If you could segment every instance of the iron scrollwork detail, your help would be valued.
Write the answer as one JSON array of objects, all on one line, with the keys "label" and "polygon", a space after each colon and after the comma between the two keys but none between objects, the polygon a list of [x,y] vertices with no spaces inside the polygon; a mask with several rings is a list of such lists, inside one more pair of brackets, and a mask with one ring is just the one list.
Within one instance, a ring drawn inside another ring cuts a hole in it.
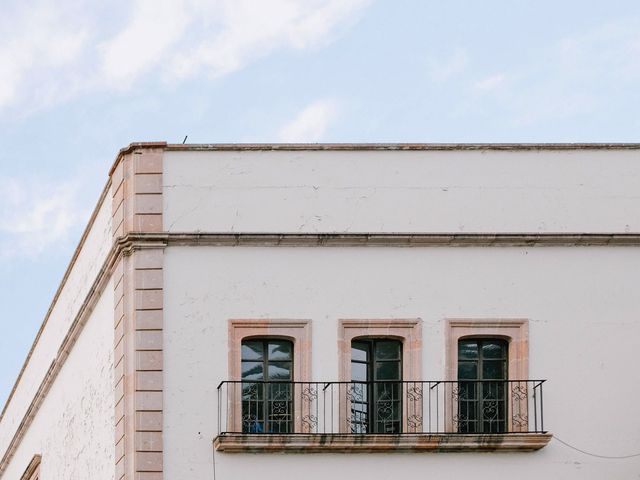
[{"label": "iron scrollwork detail", "polygon": [[526,399],[528,395],[526,386],[521,386],[519,385],[512,388],[512,399],[515,400],[522,400]]},{"label": "iron scrollwork detail", "polygon": [[528,419],[527,415],[524,415],[519,413],[512,416],[512,423],[514,427],[514,428],[519,427],[527,427],[528,423]]}]

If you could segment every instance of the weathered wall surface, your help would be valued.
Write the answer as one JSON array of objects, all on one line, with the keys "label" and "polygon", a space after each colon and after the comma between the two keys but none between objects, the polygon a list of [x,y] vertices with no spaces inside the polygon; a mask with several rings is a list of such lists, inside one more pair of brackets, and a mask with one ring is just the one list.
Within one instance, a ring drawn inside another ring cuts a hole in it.
[{"label": "weathered wall surface", "polygon": [[444,232],[457,233],[482,232],[640,232],[640,151],[591,150],[453,151],[229,151],[169,151],[165,153],[164,182],[164,230],[179,232]]},{"label": "weathered wall surface", "polygon": [[[314,380],[337,380],[338,374],[337,321],[342,318],[423,318],[423,378],[440,379],[445,377],[444,318],[528,318],[530,322],[530,378],[545,378],[545,429],[580,448],[610,456],[640,452],[640,419],[634,414],[640,390],[635,371],[640,324],[640,250],[634,247],[459,247],[455,248],[333,247],[170,247],[165,250],[165,382],[164,429],[166,478],[213,478],[212,440],[217,433],[216,385],[228,377],[227,319],[234,318],[299,318],[312,320],[313,348],[312,376]],[[429,476],[435,478],[499,478],[628,479],[639,473],[640,459],[616,460],[597,459],[575,452],[554,441],[536,453],[311,455],[297,454],[215,454],[217,479],[247,478],[258,471],[261,478],[369,478],[377,480],[409,476]]]},{"label": "weathered wall surface", "polygon": [[[35,347],[0,421],[0,455],[4,455],[26,414],[52,363],[60,361],[60,349],[80,312],[87,306],[85,302],[99,274],[112,245],[111,226],[111,202],[104,202],[98,208],[91,228],[68,275],[64,286],[55,300]],[[59,453],[70,442],[86,442],[91,436],[66,439],[65,435],[76,435],[72,424],[89,426],[93,420],[84,418],[84,409],[93,408],[91,402],[96,402],[91,391],[99,388],[90,381],[85,384],[76,384],[82,377],[82,372],[89,377],[88,364],[96,367],[94,374],[110,375],[109,357],[101,357],[98,369],[93,346],[84,350],[85,360],[73,349],[72,354],[77,360],[73,367],[64,364],[64,369],[79,368],[78,375],[68,374],[66,381],[56,380],[49,395],[60,388],[65,396],[64,404],[46,397],[47,413],[39,412],[33,424],[27,432],[31,439],[29,443],[20,446],[21,456],[12,460],[10,467],[11,474],[7,472],[3,478],[16,478],[16,472],[26,467],[25,457],[44,452],[37,449],[44,447],[47,441],[51,441],[50,447]],[[98,338],[108,348],[113,350],[112,311],[105,317],[104,302],[112,302],[112,290],[107,292],[108,299],[101,299],[102,310],[93,312],[89,323],[98,324],[108,323],[111,328],[110,336]],[[93,453],[88,445],[84,445],[83,450],[68,450],[73,457],[60,456],[61,463],[75,457],[81,463],[86,452],[90,461]],[[100,387],[100,397],[106,396],[106,382],[112,378],[102,377],[96,380]],[[73,469],[66,473],[51,477],[43,471],[43,478],[87,478],[82,476],[72,477]],[[43,463],[55,463],[57,454],[43,458]],[[99,398],[100,402],[112,402],[113,392],[112,384],[108,398]],[[66,394],[72,391],[79,395],[66,398]],[[96,343],[98,337],[84,341]],[[106,418],[95,419],[102,425]],[[69,425],[69,432],[59,427]],[[101,328],[93,325],[85,327],[90,329]],[[81,333],[86,337],[92,334]]]},{"label": "weathered wall surface", "polygon": [[114,439],[113,342],[113,285],[109,282],[41,407],[18,448],[2,478],[9,480],[19,480],[34,454],[42,454],[41,475],[43,479],[86,480],[112,480],[114,476]]}]

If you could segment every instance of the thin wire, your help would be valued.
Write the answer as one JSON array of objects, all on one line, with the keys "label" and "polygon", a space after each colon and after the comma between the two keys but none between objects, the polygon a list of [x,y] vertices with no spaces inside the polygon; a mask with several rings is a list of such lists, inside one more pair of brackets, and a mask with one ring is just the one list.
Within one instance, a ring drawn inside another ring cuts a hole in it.
[{"label": "thin wire", "polygon": [[608,456],[596,454],[585,451],[570,444],[564,441],[558,437],[554,434],[552,438],[563,444],[568,447],[581,453],[591,456],[599,458],[608,459],[626,459],[636,457],[640,457],[640,453],[633,454],[629,455],[619,456]]}]

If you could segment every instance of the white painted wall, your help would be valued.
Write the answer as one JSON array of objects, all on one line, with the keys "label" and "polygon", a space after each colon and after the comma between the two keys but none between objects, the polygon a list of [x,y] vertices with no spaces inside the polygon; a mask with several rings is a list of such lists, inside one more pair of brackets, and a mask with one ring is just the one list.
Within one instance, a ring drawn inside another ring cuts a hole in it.
[{"label": "white painted wall", "polygon": [[113,480],[115,471],[114,452],[115,428],[114,423],[113,348],[114,331],[113,326],[113,284],[109,282],[76,343],[17,450],[2,478],[8,480],[18,480],[35,454],[42,454],[41,475],[42,480]]},{"label": "white painted wall", "polygon": [[[103,452],[107,435],[113,451],[113,434],[105,430],[106,421],[113,423],[113,390],[110,359],[113,348],[113,289],[109,287],[92,315],[80,339],[51,390],[20,448],[3,477],[9,479],[19,478],[34,454],[43,453],[43,478],[83,478],[111,478],[97,475],[109,459],[113,460],[113,453],[101,454],[100,459],[93,458],[97,452]],[[53,306],[50,315],[14,393],[0,422],[0,457],[4,454],[62,343],[102,266],[112,244],[111,221],[111,201],[106,201],[99,208],[95,220],[64,286]],[[107,412],[110,417],[88,418],[84,416]],[[87,472],[97,473],[94,477],[84,476]]]},{"label": "white painted wall", "polygon": [[[530,319],[530,377],[548,379],[545,389],[545,427],[564,440],[589,451],[611,456],[640,452],[640,418],[637,414],[640,383],[635,381],[640,323],[640,249],[629,247],[509,247],[493,248],[471,247],[384,248],[376,247],[168,247],[165,257],[165,372],[164,457],[166,478],[213,478],[212,441],[217,432],[216,385],[227,378],[227,318],[304,318],[313,320],[313,379],[337,380],[337,323],[339,318],[422,318],[424,342],[423,372],[426,379],[444,378],[444,318],[449,317],[525,317]],[[246,479],[258,475],[261,479],[302,478],[309,480],[332,478],[396,479],[404,476],[415,478],[584,479],[631,479],[640,473],[640,459],[607,460],[584,456],[554,441],[536,453],[390,454],[216,454],[217,479]],[[200,217],[203,226],[210,220]]]},{"label": "white painted wall", "polygon": [[640,232],[640,151],[485,151],[208,151],[166,151],[164,166],[164,224],[166,230],[177,232],[195,231],[210,232],[597,232]]}]

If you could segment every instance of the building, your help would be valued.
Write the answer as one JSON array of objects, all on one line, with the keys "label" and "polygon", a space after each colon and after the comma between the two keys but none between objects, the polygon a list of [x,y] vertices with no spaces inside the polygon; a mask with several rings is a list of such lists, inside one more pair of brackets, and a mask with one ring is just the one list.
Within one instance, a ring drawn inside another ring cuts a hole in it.
[{"label": "building", "polygon": [[137,142],[119,151],[102,194],[0,419],[0,480],[51,479],[134,480],[329,478],[493,478],[627,479],[640,472],[640,457],[618,458],[640,452],[637,357],[640,334],[640,145],[176,145]]}]

